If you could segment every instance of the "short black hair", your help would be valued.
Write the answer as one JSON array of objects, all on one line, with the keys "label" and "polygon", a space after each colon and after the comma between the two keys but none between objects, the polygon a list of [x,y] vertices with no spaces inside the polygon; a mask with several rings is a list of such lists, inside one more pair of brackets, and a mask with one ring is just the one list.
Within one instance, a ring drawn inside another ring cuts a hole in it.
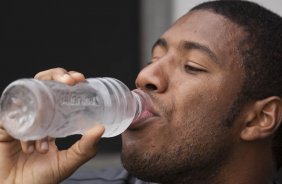
[{"label": "short black hair", "polygon": [[[275,13],[255,3],[247,1],[237,0],[219,0],[217,1],[211,1],[200,4],[192,9],[190,11],[199,10],[207,10],[223,16],[243,29],[246,34],[236,49],[238,50],[241,56],[241,60],[244,70],[245,75],[243,85],[240,94],[241,98],[245,101],[257,100],[272,96],[277,96],[282,97],[282,18]],[[282,125],[276,133],[273,142],[273,152],[277,161],[277,167],[280,167],[282,163]]]}]

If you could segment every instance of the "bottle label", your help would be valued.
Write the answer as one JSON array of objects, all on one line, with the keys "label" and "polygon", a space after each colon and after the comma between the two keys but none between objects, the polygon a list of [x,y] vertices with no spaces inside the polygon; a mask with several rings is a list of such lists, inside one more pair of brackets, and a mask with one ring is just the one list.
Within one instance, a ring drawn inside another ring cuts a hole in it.
[{"label": "bottle label", "polygon": [[94,94],[87,96],[84,94],[72,92],[73,93],[69,93],[61,91],[62,92],[57,92],[61,95],[59,95],[59,100],[61,105],[74,106],[99,106],[100,104],[98,96],[95,94]]}]

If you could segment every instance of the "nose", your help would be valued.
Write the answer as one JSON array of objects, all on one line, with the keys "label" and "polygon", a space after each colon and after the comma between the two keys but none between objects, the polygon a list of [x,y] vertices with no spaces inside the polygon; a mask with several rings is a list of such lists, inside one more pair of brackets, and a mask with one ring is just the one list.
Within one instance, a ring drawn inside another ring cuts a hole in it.
[{"label": "nose", "polygon": [[159,63],[157,62],[149,65],[143,69],[141,70],[136,79],[135,84],[136,82],[136,87],[145,91],[150,92],[162,93],[165,92],[168,86],[168,78],[163,66]]}]

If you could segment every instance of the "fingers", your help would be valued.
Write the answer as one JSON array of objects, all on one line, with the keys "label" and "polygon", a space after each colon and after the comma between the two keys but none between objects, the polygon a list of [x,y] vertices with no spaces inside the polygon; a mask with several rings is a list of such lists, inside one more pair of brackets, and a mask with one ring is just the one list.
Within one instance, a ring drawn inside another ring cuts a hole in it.
[{"label": "fingers", "polygon": [[76,71],[69,71],[68,74],[77,82],[81,82],[85,80],[85,76],[83,74]]},{"label": "fingers", "polygon": [[49,149],[49,145],[48,138],[43,139],[38,141],[36,141],[35,145],[36,151],[38,151],[40,153],[47,153]]},{"label": "fingers", "polygon": [[67,161],[69,169],[72,168],[76,168],[80,166],[94,156],[95,156],[97,149],[97,144],[101,137],[104,132],[104,127],[100,125],[96,125],[96,126],[85,133],[80,140],[73,145],[68,151],[67,149],[68,161]]},{"label": "fingers", "polygon": [[83,74],[75,71],[68,71],[62,68],[55,68],[47,70],[37,73],[34,78],[41,80],[53,80],[71,85],[73,85],[79,82],[81,82],[85,80],[85,78]]},{"label": "fingers", "polygon": [[50,69],[43,71],[42,71],[36,74],[34,78],[42,80],[53,80],[54,76],[58,75],[62,75],[61,76],[65,74],[66,73],[68,72],[65,69],[61,68],[52,68],[54,69]]},{"label": "fingers", "polygon": [[[105,128],[101,125],[97,124],[99,125],[97,125],[91,129],[88,130],[78,143],[76,147],[74,148],[78,149],[75,151],[78,153],[86,154],[90,153],[90,154],[92,157],[95,153],[96,155],[96,148],[95,150],[96,145],[100,139],[103,134],[105,130]],[[92,151],[94,153],[91,153],[91,149]]]},{"label": "fingers", "polygon": [[55,139],[49,138],[45,138],[40,140],[34,141],[21,141],[21,145],[23,152],[27,154],[31,154],[36,151],[36,152],[41,153],[43,154],[48,152],[49,150],[49,146],[50,142],[54,140]]},{"label": "fingers", "polygon": [[22,140],[21,145],[22,149],[24,153],[30,154],[34,152],[35,148],[35,142],[33,141],[25,141],[27,142],[23,141]]}]

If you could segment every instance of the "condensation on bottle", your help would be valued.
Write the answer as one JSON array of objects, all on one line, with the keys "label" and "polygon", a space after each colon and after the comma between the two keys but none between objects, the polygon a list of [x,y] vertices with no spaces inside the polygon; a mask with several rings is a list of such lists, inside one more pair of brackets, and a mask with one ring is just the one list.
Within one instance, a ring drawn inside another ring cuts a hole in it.
[{"label": "condensation on bottle", "polygon": [[82,134],[88,129],[92,127],[97,123],[101,124],[105,127],[105,131],[102,137],[112,137],[120,134],[127,129],[131,122],[142,112],[142,95],[134,91],[130,91],[127,86],[117,79],[104,77],[106,78],[89,78],[85,81],[72,86],[54,81],[40,80],[28,78],[24,79],[19,79],[9,84],[2,93],[0,101],[0,118],[2,125],[9,134],[15,138],[23,141],[32,140],[38,140],[48,136],[57,138],[64,137],[75,134]]}]

